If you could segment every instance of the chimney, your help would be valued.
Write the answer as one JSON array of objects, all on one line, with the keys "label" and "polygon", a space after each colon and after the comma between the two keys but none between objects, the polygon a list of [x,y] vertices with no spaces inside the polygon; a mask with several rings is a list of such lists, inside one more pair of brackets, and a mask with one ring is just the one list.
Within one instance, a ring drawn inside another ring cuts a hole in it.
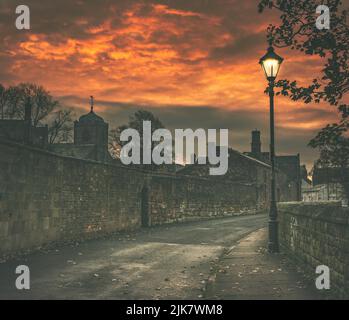
[{"label": "chimney", "polygon": [[252,132],[252,139],[251,148],[251,152],[253,155],[257,155],[261,154],[261,138],[260,131],[256,130],[255,130],[253,131]]},{"label": "chimney", "polygon": [[29,97],[26,99],[25,106],[25,114],[24,119],[25,121],[29,121],[31,124],[31,119],[32,107],[30,98]]}]

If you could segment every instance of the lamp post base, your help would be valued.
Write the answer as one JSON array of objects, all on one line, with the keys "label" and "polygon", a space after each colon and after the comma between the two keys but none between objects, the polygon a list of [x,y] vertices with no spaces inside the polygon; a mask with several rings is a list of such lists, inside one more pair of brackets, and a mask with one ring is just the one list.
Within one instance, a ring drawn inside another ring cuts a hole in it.
[{"label": "lamp post base", "polygon": [[270,220],[269,223],[269,236],[268,249],[269,253],[279,253],[278,231],[278,221],[276,220]]}]

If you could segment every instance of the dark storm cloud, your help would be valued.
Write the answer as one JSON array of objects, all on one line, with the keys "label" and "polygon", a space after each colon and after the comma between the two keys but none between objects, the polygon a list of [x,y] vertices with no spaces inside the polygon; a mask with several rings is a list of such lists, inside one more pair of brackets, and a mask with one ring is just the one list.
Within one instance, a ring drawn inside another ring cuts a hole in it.
[{"label": "dark storm cloud", "polygon": [[303,108],[296,108],[291,111],[292,115],[296,118],[298,117],[304,121],[318,119],[329,119],[329,121],[333,119],[333,115],[335,110],[335,107],[326,109],[316,108],[318,107],[307,105],[309,106],[307,106]]},{"label": "dark storm cloud", "polygon": [[[87,39],[91,36],[87,29],[99,26],[108,18],[112,19],[112,27],[117,29],[124,26],[123,14],[136,4],[142,4],[136,12],[137,16],[145,16],[152,11],[152,4],[167,5],[175,9],[221,17],[223,13],[226,16],[221,23],[233,34],[239,35],[238,39],[232,43],[222,47],[218,47],[212,52],[211,59],[220,58],[226,55],[244,54],[250,46],[257,47],[259,43],[263,41],[263,34],[241,35],[241,21],[246,19],[241,13],[244,9],[234,1],[215,0],[181,1],[162,1],[150,0],[146,1],[126,0],[63,0],[57,1],[27,0],[25,4],[29,6],[31,14],[31,33],[45,34],[49,38],[51,43],[57,44],[68,38]],[[18,32],[14,24],[16,16],[15,9],[18,4],[10,0],[3,0],[0,9],[0,24],[1,28],[0,35],[4,37],[10,37],[15,41],[21,41],[28,32]],[[190,41],[191,36],[190,32],[179,37],[175,32],[167,32],[160,29],[153,32],[152,36],[148,40],[153,43],[178,45]],[[164,14],[165,19],[177,21],[178,16],[174,14]],[[225,7],[231,2],[231,7],[227,14]],[[196,17],[199,23],[205,23],[200,17]],[[207,33],[206,37],[210,40],[211,34]],[[182,56],[185,63],[185,49]],[[122,42],[117,42],[117,46],[122,46]],[[205,37],[204,33],[200,36]]]},{"label": "dark storm cloud", "polygon": [[211,53],[210,58],[215,60],[220,59],[228,58],[233,59],[239,58],[248,59],[255,55],[256,50],[262,46],[265,42],[265,35],[260,33],[256,34],[249,34],[244,32],[241,34],[239,34],[238,38],[233,41],[233,42],[221,47],[214,48]]}]

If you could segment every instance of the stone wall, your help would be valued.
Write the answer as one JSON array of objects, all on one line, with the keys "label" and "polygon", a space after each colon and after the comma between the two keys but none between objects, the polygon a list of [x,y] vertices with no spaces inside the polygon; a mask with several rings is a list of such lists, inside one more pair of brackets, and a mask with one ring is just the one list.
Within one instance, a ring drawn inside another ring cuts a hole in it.
[{"label": "stone wall", "polygon": [[[210,177],[210,182],[218,181],[223,184],[230,181],[235,184],[238,182],[242,184],[253,184],[255,187],[255,191],[257,194],[257,200],[258,206],[262,209],[269,206],[270,198],[271,166],[259,160],[252,158],[233,149],[229,149],[229,165],[227,173],[221,176],[209,176],[209,172],[210,164],[202,165],[197,164],[184,166],[186,167],[178,172],[178,173],[193,176]],[[299,180],[295,179],[292,180],[286,173],[280,170],[276,170],[276,184],[277,198],[278,202],[299,201]],[[290,158],[299,160],[298,157],[288,157]]]},{"label": "stone wall", "polygon": [[[147,208],[146,220],[149,225],[235,214],[254,211],[257,206],[256,189],[254,185],[214,182],[208,178],[179,176],[168,174],[156,174],[119,165],[102,164],[97,162],[60,156],[41,150],[5,141],[0,141],[0,256],[35,249],[48,243],[83,239],[101,236],[113,232],[139,228],[144,220],[144,208]],[[145,187],[147,191],[145,198],[144,193]]]},{"label": "stone wall", "polygon": [[292,203],[280,203],[279,206],[280,228],[279,227],[280,241],[282,247],[302,264],[312,277],[316,279],[315,268],[319,265],[327,265],[330,269],[330,277],[331,293],[340,298],[349,298],[349,208],[342,207],[340,203],[336,202],[321,202],[313,203],[296,202]]},{"label": "stone wall", "polygon": [[135,228],[139,226],[140,216],[140,194],[144,178],[144,174],[131,169],[105,165],[95,162],[57,156],[47,152],[9,143],[0,143],[0,253],[5,254],[35,248],[52,241],[71,240],[83,238],[95,237],[109,232]]},{"label": "stone wall", "polygon": [[228,182],[220,182],[216,180],[208,178],[198,177],[194,179],[190,176],[177,176],[167,177],[156,175],[151,178],[151,190],[149,198],[149,202],[151,215],[150,219],[152,225],[174,222],[194,220],[206,218],[218,217],[242,214],[243,213],[255,213],[259,208],[257,205],[257,194],[255,186]]}]

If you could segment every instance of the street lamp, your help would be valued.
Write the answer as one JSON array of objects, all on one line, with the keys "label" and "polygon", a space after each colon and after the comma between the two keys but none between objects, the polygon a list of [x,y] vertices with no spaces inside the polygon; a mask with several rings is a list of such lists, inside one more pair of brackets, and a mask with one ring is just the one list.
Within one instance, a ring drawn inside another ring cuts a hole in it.
[{"label": "street lamp", "polygon": [[278,74],[281,65],[283,61],[283,58],[276,54],[271,44],[266,53],[259,61],[264,71],[269,84],[268,90],[270,101],[270,157],[272,169],[271,188],[271,196],[269,218],[269,237],[268,248],[269,252],[274,253],[279,252],[278,231],[277,211],[276,198],[276,187],[275,164],[275,149],[274,126],[274,90],[275,80]]}]

